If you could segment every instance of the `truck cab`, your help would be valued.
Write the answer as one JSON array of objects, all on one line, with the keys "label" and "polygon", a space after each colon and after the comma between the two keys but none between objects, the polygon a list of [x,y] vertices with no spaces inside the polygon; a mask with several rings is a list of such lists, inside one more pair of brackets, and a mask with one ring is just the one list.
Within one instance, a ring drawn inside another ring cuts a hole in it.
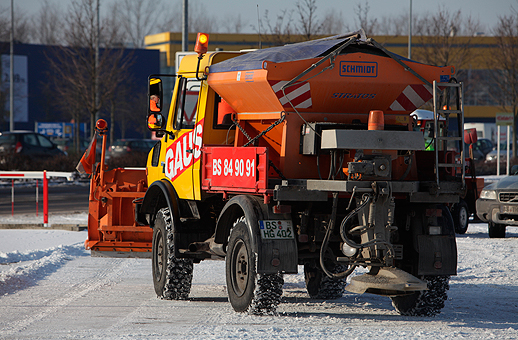
[{"label": "truck cab", "polygon": [[[211,65],[241,54],[232,52],[213,52],[207,54],[198,65],[198,55],[187,55],[183,57],[175,79],[174,90],[166,120],[162,112],[152,112],[148,119],[154,122],[161,121],[163,125],[158,128],[164,136],[151,152],[147,162],[148,183],[163,180],[167,181],[175,188],[178,198],[189,200],[201,200],[201,170],[200,163],[202,145],[232,145],[234,138],[231,116],[232,109],[218,94],[207,85],[206,81],[200,80],[203,75],[203,70]],[[150,96],[154,94],[162,95],[158,85],[162,81],[158,76],[152,75],[149,82],[157,82],[150,86]]]}]

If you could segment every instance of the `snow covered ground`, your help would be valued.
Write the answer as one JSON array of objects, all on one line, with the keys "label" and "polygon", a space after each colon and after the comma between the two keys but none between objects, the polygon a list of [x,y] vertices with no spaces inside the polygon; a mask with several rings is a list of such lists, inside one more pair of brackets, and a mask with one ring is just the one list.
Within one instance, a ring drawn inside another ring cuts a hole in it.
[{"label": "snow covered ground", "polygon": [[399,316],[394,310],[388,298],[371,295],[358,295],[347,293],[340,299],[331,301],[309,299],[305,291],[303,274],[285,276],[284,301],[278,308],[279,317],[252,316],[235,313],[227,301],[223,261],[206,261],[196,266],[191,297],[189,301],[168,301],[157,299],[152,287],[150,259],[125,259],[93,258],[82,248],[87,233],[56,230],[0,230],[0,339],[270,339],[518,339],[518,228],[509,228],[506,239],[488,239],[486,224],[470,224],[467,234],[458,236],[458,251],[459,255],[458,276],[452,277],[448,300],[442,314],[432,318]]}]

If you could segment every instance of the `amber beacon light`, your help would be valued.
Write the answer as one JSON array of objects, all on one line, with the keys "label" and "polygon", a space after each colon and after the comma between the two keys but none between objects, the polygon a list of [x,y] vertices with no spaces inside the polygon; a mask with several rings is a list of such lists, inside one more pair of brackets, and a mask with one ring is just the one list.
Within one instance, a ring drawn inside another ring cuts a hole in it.
[{"label": "amber beacon light", "polygon": [[197,35],[196,44],[194,50],[200,56],[206,53],[208,49],[208,47],[209,35],[205,33],[198,33]]},{"label": "amber beacon light", "polygon": [[368,119],[368,130],[384,130],[384,115],[383,111],[375,110],[371,111],[370,111]]}]

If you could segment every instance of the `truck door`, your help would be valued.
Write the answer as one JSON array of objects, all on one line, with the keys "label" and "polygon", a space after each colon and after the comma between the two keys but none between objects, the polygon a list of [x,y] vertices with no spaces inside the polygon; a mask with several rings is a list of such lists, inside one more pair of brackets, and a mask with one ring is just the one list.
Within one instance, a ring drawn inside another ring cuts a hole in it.
[{"label": "truck door", "polygon": [[[194,199],[193,172],[193,167],[200,158],[201,154],[201,142],[202,122],[197,123],[198,101],[198,97],[200,90],[200,82],[195,79],[179,77],[176,83],[176,100],[172,109],[174,114],[170,119],[170,127],[174,131],[175,139],[169,138],[166,144],[166,152],[164,168],[164,172],[167,178],[169,178],[176,190],[179,198],[186,199]],[[199,168],[199,161],[197,165]]]}]

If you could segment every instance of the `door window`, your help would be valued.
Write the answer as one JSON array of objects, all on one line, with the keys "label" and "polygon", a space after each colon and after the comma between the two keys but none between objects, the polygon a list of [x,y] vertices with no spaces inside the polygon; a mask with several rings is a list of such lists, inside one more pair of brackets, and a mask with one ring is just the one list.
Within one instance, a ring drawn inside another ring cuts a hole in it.
[{"label": "door window", "polygon": [[179,82],[180,90],[178,94],[176,106],[176,116],[174,128],[178,130],[185,129],[190,129],[194,128],[196,117],[198,97],[200,86],[200,82],[195,79],[190,79],[181,77]]},{"label": "door window", "polygon": [[37,138],[35,134],[26,134],[22,136],[24,137],[23,138],[24,144],[32,146],[39,146],[39,144]]},{"label": "door window", "polygon": [[50,149],[54,147],[53,146],[52,142],[45,137],[40,135],[37,135],[39,142],[39,143],[41,147]]}]

